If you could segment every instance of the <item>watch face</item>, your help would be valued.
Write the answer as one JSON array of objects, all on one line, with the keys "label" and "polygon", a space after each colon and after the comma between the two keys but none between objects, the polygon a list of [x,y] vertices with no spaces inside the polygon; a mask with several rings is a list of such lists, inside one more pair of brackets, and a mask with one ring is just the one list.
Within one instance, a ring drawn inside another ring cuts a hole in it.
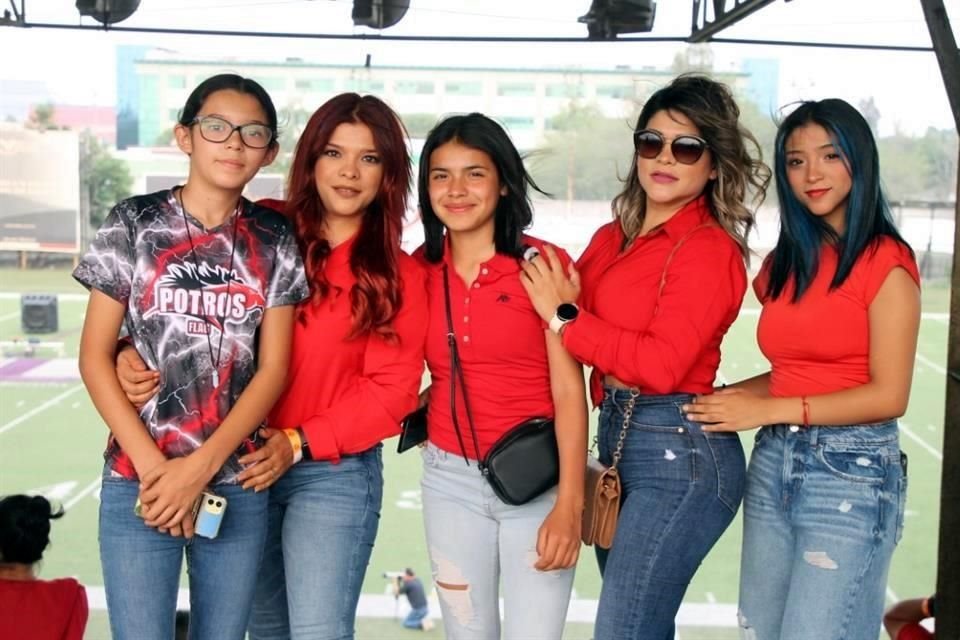
[{"label": "watch face", "polygon": [[575,304],[565,303],[558,306],[556,313],[557,317],[564,322],[569,322],[573,320],[577,317],[579,309]]}]

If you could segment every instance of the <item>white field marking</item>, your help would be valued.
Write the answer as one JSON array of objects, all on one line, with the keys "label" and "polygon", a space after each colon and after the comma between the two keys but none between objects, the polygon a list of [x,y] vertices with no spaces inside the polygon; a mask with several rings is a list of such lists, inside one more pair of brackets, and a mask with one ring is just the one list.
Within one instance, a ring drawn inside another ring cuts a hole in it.
[{"label": "white field marking", "polygon": [[18,408],[22,407],[25,403],[25,401],[23,400],[19,400],[18,402],[17,400],[16,407]]},{"label": "white field marking", "polygon": [[16,311],[0,316],[0,321],[4,321],[15,318],[16,317],[22,314],[21,313],[20,311]]},{"label": "white field marking", "polygon": [[937,427],[936,426],[932,424],[928,424],[926,428],[930,431],[936,431]]},{"label": "white field marking", "polygon": [[75,409],[79,407],[80,406],[80,402],[78,401],[71,404],[71,409]]},{"label": "white field marking", "polygon": [[49,500],[53,500],[60,501],[64,498],[72,493],[78,482],[74,480],[70,480],[49,485],[29,489],[23,492],[27,495],[41,495],[45,497]]},{"label": "white field marking", "polygon": [[916,353],[916,358],[917,360],[941,375],[946,375],[946,369],[941,365],[926,357],[919,353]]},{"label": "white field marking", "polygon": [[[676,621],[678,626],[687,627],[712,627],[737,628],[736,604],[683,603],[680,608]],[[397,615],[404,616],[410,610],[406,599],[400,598],[399,605],[392,594],[361,594],[357,609],[357,616],[365,618],[393,618]],[[597,600],[571,599],[567,617],[568,622],[594,623],[596,617],[597,607]],[[86,588],[88,598],[89,608],[93,610],[106,610],[105,592],[102,586],[88,586]],[[178,598],[178,610],[189,610],[189,589],[179,589]],[[428,597],[432,618],[436,618],[439,614],[438,602],[432,592]],[[503,608],[501,600],[501,613]]]},{"label": "white field marking", "polygon": [[39,413],[59,403],[65,398],[82,389],[84,389],[84,385],[80,384],[72,387],[55,397],[29,411],[0,427],[0,434],[18,425]]},{"label": "white field marking", "polygon": [[713,592],[706,592],[706,599],[709,604],[715,604],[717,601],[715,596]]},{"label": "white field marking", "polygon": [[888,586],[886,588],[886,596],[887,600],[891,603],[895,603],[900,601],[900,599],[894,591]]},{"label": "white field marking", "polygon": [[926,450],[938,460],[942,462],[942,453],[915,434],[905,422],[901,421],[900,420],[899,425],[900,430],[911,439],[915,441],[919,445]]},{"label": "white field marking", "polygon": [[99,487],[101,480],[99,476],[85,487],[76,495],[63,505],[65,511],[70,509],[85,497],[95,491]]}]

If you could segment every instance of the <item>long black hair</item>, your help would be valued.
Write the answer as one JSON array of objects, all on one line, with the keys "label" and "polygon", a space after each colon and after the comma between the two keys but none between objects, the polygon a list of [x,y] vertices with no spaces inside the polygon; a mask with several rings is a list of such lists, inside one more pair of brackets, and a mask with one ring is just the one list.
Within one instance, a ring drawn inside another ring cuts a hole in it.
[{"label": "long black hair", "polygon": [[536,184],[525,168],[522,157],[505,131],[497,122],[480,113],[446,117],[436,125],[427,136],[421,153],[418,180],[419,206],[425,233],[425,257],[430,262],[439,262],[443,257],[445,227],[431,206],[429,192],[430,156],[437,148],[449,142],[455,142],[486,153],[496,168],[501,186],[506,188],[507,193],[499,198],[494,217],[494,240],[497,253],[521,258],[523,253],[522,232],[532,224],[533,211],[529,196],[529,188],[545,194]]}]

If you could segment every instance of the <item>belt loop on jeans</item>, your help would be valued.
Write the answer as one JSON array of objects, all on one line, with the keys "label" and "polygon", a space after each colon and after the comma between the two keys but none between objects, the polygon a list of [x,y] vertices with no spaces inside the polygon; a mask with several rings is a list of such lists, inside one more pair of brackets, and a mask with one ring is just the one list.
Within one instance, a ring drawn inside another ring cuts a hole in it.
[{"label": "belt loop on jeans", "polygon": [[809,442],[811,447],[815,447],[818,441],[819,427],[815,426],[811,426],[806,428],[809,433]]}]

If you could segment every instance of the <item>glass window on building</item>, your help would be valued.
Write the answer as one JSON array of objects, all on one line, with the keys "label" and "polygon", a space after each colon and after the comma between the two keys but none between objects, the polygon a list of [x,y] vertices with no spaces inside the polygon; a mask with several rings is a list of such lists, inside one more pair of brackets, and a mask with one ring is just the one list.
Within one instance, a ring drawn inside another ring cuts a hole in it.
[{"label": "glass window on building", "polygon": [[534,118],[530,117],[506,116],[502,116],[497,118],[507,129],[516,131],[532,129],[534,126]]},{"label": "glass window on building", "polygon": [[286,89],[286,78],[274,76],[263,77],[255,78],[258,83],[269,92],[270,91],[281,91]]},{"label": "glass window on building", "polygon": [[447,82],[444,87],[446,95],[469,96],[478,96],[482,94],[482,84],[479,82]]},{"label": "glass window on building", "polygon": [[555,83],[546,85],[546,96],[556,98],[582,98],[584,95],[583,87],[580,85],[562,83]]},{"label": "glass window on building", "polygon": [[185,89],[187,85],[186,78],[184,75],[167,75],[167,86],[172,89]]},{"label": "glass window on building", "polygon": [[384,90],[384,82],[365,79],[360,79],[350,78],[345,81],[344,90],[350,92],[355,92],[363,94],[370,93],[382,93]]},{"label": "glass window on building", "polygon": [[303,91],[330,92],[334,91],[335,83],[333,79],[329,79],[297,78],[295,81],[295,89]]},{"label": "glass window on building", "polygon": [[535,93],[535,83],[499,83],[497,90],[497,95],[505,97],[524,97],[533,96]]},{"label": "glass window on building", "polygon": [[596,89],[597,97],[620,99],[629,99],[634,97],[634,90],[632,85],[599,85]]},{"label": "glass window on building", "polygon": [[427,81],[397,81],[394,86],[396,93],[403,95],[429,95],[434,93],[434,83]]}]

